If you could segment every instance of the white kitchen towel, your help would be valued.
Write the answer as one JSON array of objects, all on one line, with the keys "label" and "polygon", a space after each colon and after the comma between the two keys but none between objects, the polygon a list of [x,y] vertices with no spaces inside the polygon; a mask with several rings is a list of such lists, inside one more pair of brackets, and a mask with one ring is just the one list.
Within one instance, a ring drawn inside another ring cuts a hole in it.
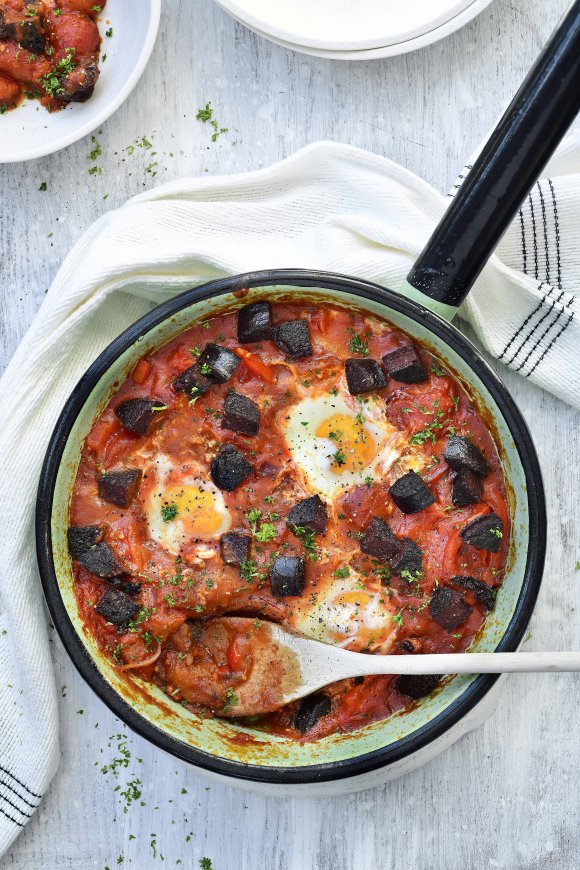
[{"label": "white kitchen towel", "polygon": [[[96,222],[79,241],[61,267],[36,318],[0,382],[0,407],[7,409],[0,432],[0,491],[10,494],[9,507],[0,513],[0,855],[9,845],[36,809],[58,765],[58,732],[56,696],[35,555],[33,526],[35,494],[45,448],[62,405],[84,370],[113,338],[156,304],[193,285],[238,272],[276,267],[325,269],[361,277],[396,289],[448,203],[447,198],[410,172],[381,157],[344,145],[318,142],[273,167],[244,175],[192,178],[166,184],[136,198]],[[547,175],[536,186],[462,310],[462,316],[472,324],[482,345],[495,357],[572,404],[580,407],[580,318],[576,317],[580,282],[580,140],[578,136],[569,140],[552,161]]]}]

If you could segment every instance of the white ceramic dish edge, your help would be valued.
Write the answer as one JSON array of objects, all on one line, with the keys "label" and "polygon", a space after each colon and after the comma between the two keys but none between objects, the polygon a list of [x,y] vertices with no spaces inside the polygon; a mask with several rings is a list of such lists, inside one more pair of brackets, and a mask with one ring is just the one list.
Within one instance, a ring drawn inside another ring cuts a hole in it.
[{"label": "white ceramic dish edge", "polygon": [[475,0],[417,0],[409,6],[402,7],[399,0],[366,0],[354,10],[349,0],[296,0],[272,4],[267,0],[217,0],[221,5],[234,16],[271,35],[284,41],[309,47],[335,51],[370,49],[413,39],[433,30],[465,11]]},{"label": "white ceramic dish edge", "polygon": [[[369,49],[337,51],[313,48],[284,41],[254,27],[243,20],[234,16],[238,22],[259,36],[283,48],[300,53],[324,59],[350,60],[369,60],[380,59],[397,56],[412,52],[428,46],[445,38],[463,27],[479,15],[485,8],[491,4],[492,0],[474,0],[473,4],[467,9],[439,27],[423,35],[410,40],[373,49]],[[219,5],[225,8],[220,0],[215,0]]]}]

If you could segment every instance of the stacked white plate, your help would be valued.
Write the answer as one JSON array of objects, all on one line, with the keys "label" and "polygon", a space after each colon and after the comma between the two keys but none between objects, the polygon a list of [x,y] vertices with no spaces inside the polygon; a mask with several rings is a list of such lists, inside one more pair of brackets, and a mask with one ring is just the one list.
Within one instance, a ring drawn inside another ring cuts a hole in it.
[{"label": "stacked white plate", "polygon": [[388,57],[412,51],[439,40],[463,26],[483,10],[492,0],[215,0],[231,15],[254,32],[286,48],[321,57],[354,60]]}]

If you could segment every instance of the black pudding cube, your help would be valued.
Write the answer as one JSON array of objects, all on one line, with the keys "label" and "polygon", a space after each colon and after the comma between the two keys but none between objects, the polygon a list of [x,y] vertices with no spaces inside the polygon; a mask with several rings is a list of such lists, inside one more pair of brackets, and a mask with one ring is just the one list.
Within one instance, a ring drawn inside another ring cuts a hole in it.
[{"label": "black pudding cube", "polygon": [[271,339],[273,330],[272,323],[272,313],[270,301],[260,301],[259,302],[251,303],[239,309],[237,316],[237,331],[238,341],[243,344],[258,342],[264,340]]},{"label": "black pudding cube", "polygon": [[395,688],[401,694],[414,699],[419,699],[428,695],[435,689],[441,678],[441,675],[399,675],[395,682]]},{"label": "black pudding cube", "polygon": [[452,585],[459,586],[472,592],[476,600],[483,605],[486,610],[490,610],[494,608],[495,604],[495,595],[493,589],[484,582],[470,576],[460,575],[454,577],[449,581]]},{"label": "black pudding cube", "polygon": [[242,453],[230,443],[225,443],[210,464],[210,470],[212,479],[215,485],[220,489],[226,491],[233,491],[246,479],[253,470],[252,466],[246,459]]},{"label": "black pudding cube", "polygon": [[422,554],[421,550],[415,542],[408,538],[404,538],[400,540],[400,553],[392,560],[391,565],[393,573],[398,576],[405,575],[404,579],[409,579],[408,575],[417,580],[422,574],[423,567],[422,562]]},{"label": "black pudding cube", "polygon": [[78,560],[82,554],[103,540],[105,531],[103,526],[95,525],[83,527],[75,526],[68,529],[67,534],[69,551],[72,558]]},{"label": "black pudding cube", "polygon": [[478,517],[465,526],[460,533],[460,536],[464,542],[476,548],[490,552],[495,553],[499,552],[503,535],[503,522],[494,512]]},{"label": "black pudding cube", "polygon": [[240,565],[244,562],[248,561],[250,553],[251,539],[249,535],[243,532],[233,531],[222,534],[220,541],[220,553],[222,560],[225,564]]},{"label": "black pudding cube", "polygon": [[275,559],[270,570],[270,584],[273,595],[277,597],[297,596],[302,594],[305,582],[305,563],[302,558],[291,556],[283,556]]},{"label": "black pudding cube", "polygon": [[316,692],[300,700],[296,708],[293,721],[294,728],[303,734],[313,728],[320,718],[328,714],[331,709],[331,702],[329,697],[323,692]]},{"label": "black pudding cube", "polygon": [[211,381],[222,384],[227,382],[231,378],[241,361],[240,357],[232,351],[226,348],[216,344],[208,343],[198,359],[199,368],[201,373]]},{"label": "black pudding cube", "polygon": [[135,434],[142,436],[150,434],[155,424],[166,409],[164,403],[159,400],[142,398],[128,399],[122,403],[116,408],[115,412],[124,427]]},{"label": "black pudding cube", "polygon": [[328,513],[326,505],[318,495],[316,495],[299,501],[291,510],[286,521],[289,528],[293,531],[297,529],[301,529],[318,534],[322,534],[326,531],[328,523]]},{"label": "black pudding cube", "polygon": [[[46,47],[44,38],[37,19],[34,21],[22,21],[19,43],[20,48],[36,56],[44,54]],[[30,14],[30,6],[28,6],[25,14]]]},{"label": "black pudding cube", "polygon": [[129,623],[140,612],[140,605],[131,599],[132,598],[122,591],[110,588],[105,591],[105,592],[96,606],[96,610],[106,621],[115,625],[119,629],[126,629]]},{"label": "black pudding cube", "polygon": [[131,468],[114,471],[110,471],[100,475],[98,479],[98,491],[100,498],[123,508],[128,508],[131,504],[136,496],[140,486],[142,478],[142,473],[141,469]]},{"label": "black pudding cube", "polygon": [[428,377],[425,367],[415,346],[410,343],[383,356],[383,363],[390,377],[396,381],[409,384],[413,384],[425,381]]},{"label": "black pudding cube", "polygon": [[453,435],[448,439],[444,455],[444,459],[451,468],[456,471],[460,471],[467,470],[480,477],[485,478],[489,472],[489,466],[485,458],[479,449],[473,443],[468,437]]},{"label": "black pudding cube", "polygon": [[119,575],[123,573],[123,569],[109,545],[105,542],[101,542],[82,553],[77,558],[78,562],[87,570],[94,575],[103,579],[108,579]]},{"label": "black pudding cube", "polygon": [[357,395],[375,391],[383,388],[387,386],[387,379],[379,363],[372,359],[368,359],[350,358],[345,361],[345,374],[350,395]]},{"label": "black pudding cube", "polygon": [[126,595],[133,596],[137,595],[141,590],[141,584],[128,579],[125,577],[115,577],[107,579],[107,583],[115,589],[124,592]]},{"label": "black pudding cube", "polygon": [[371,520],[367,527],[363,536],[360,541],[360,548],[362,552],[384,562],[389,562],[394,559],[399,555],[401,548],[400,543],[387,523],[375,516]]},{"label": "black pudding cube", "polygon": [[432,619],[448,632],[454,631],[467,620],[473,609],[465,600],[461,593],[447,587],[437,586],[433,592],[429,606],[429,612]]},{"label": "black pudding cube", "polygon": [[289,321],[281,324],[274,330],[274,340],[277,347],[284,355],[288,359],[293,360],[305,358],[312,356],[313,352],[308,324],[306,320],[300,319],[301,320]]},{"label": "black pudding cube", "polygon": [[458,507],[463,507],[477,503],[481,500],[483,492],[483,484],[482,479],[468,469],[463,469],[454,475],[452,483],[452,503]]},{"label": "black pudding cube", "polygon": [[208,392],[214,382],[201,373],[199,363],[195,363],[180,374],[172,383],[173,389],[177,392],[181,392],[186,394],[191,398],[195,398]]},{"label": "black pudding cube", "polygon": [[422,479],[419,474],[413,471],[409,471],[395,482],[389,489],[389,493],[397,506],[404,514],[417,513],[437,501]]},{"label": "black pudding cube", "polygon": [[257,435],[260,425],[260,412],[257,403],[251,399],[231,389],[228,393],[224,403],[222,423],[223,428],[224,428],[250,436]]}]

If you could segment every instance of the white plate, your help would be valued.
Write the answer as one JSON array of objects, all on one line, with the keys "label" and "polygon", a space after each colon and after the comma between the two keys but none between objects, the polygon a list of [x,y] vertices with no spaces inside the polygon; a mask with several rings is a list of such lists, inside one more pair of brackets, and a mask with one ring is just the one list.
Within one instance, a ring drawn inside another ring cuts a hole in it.
[{"label": "white plate", "polygon": [[[16,109],[0,116],[0,163],[30,160],[53,153],[75,142],[95,130],[115,112],[131,93],[142,74],[151,54],[159,27],[161,0],[109,0],[98,25],[103,38],[102,53],[107,55],[106,61],[100,61],[101,74],[93,95],[86,103],[71,104],[60,112],[50,114],[36,101],[27,101]],[[112,38],[105,37],[105,32],[111,25],[114,29]]]},{"label": "white plate", "polygon": [[475,0],[216,0],[222,7],[248,26],[283,42],[326,51],[355,51],[380,48],[409,41],[427,34],[461,14],[474,4]]},{"label": "white plate", "polygon": [[[279,45],[290,50],[326,59],[353,60],[365,60],[385,58],[407,53],[417,50],[440,40],[461,28],[483,11],[493,0],[473,0],[471,4],[461,13],[440,26],[419,37],[409,40],[372,49],[353,51],[337,51],[314,48],[292,43],[273,37],[268,33],[264,32],[242,20],[238,19],[243,24],[258,35]],[[216,0],[221,4],[223,0]]]}]

